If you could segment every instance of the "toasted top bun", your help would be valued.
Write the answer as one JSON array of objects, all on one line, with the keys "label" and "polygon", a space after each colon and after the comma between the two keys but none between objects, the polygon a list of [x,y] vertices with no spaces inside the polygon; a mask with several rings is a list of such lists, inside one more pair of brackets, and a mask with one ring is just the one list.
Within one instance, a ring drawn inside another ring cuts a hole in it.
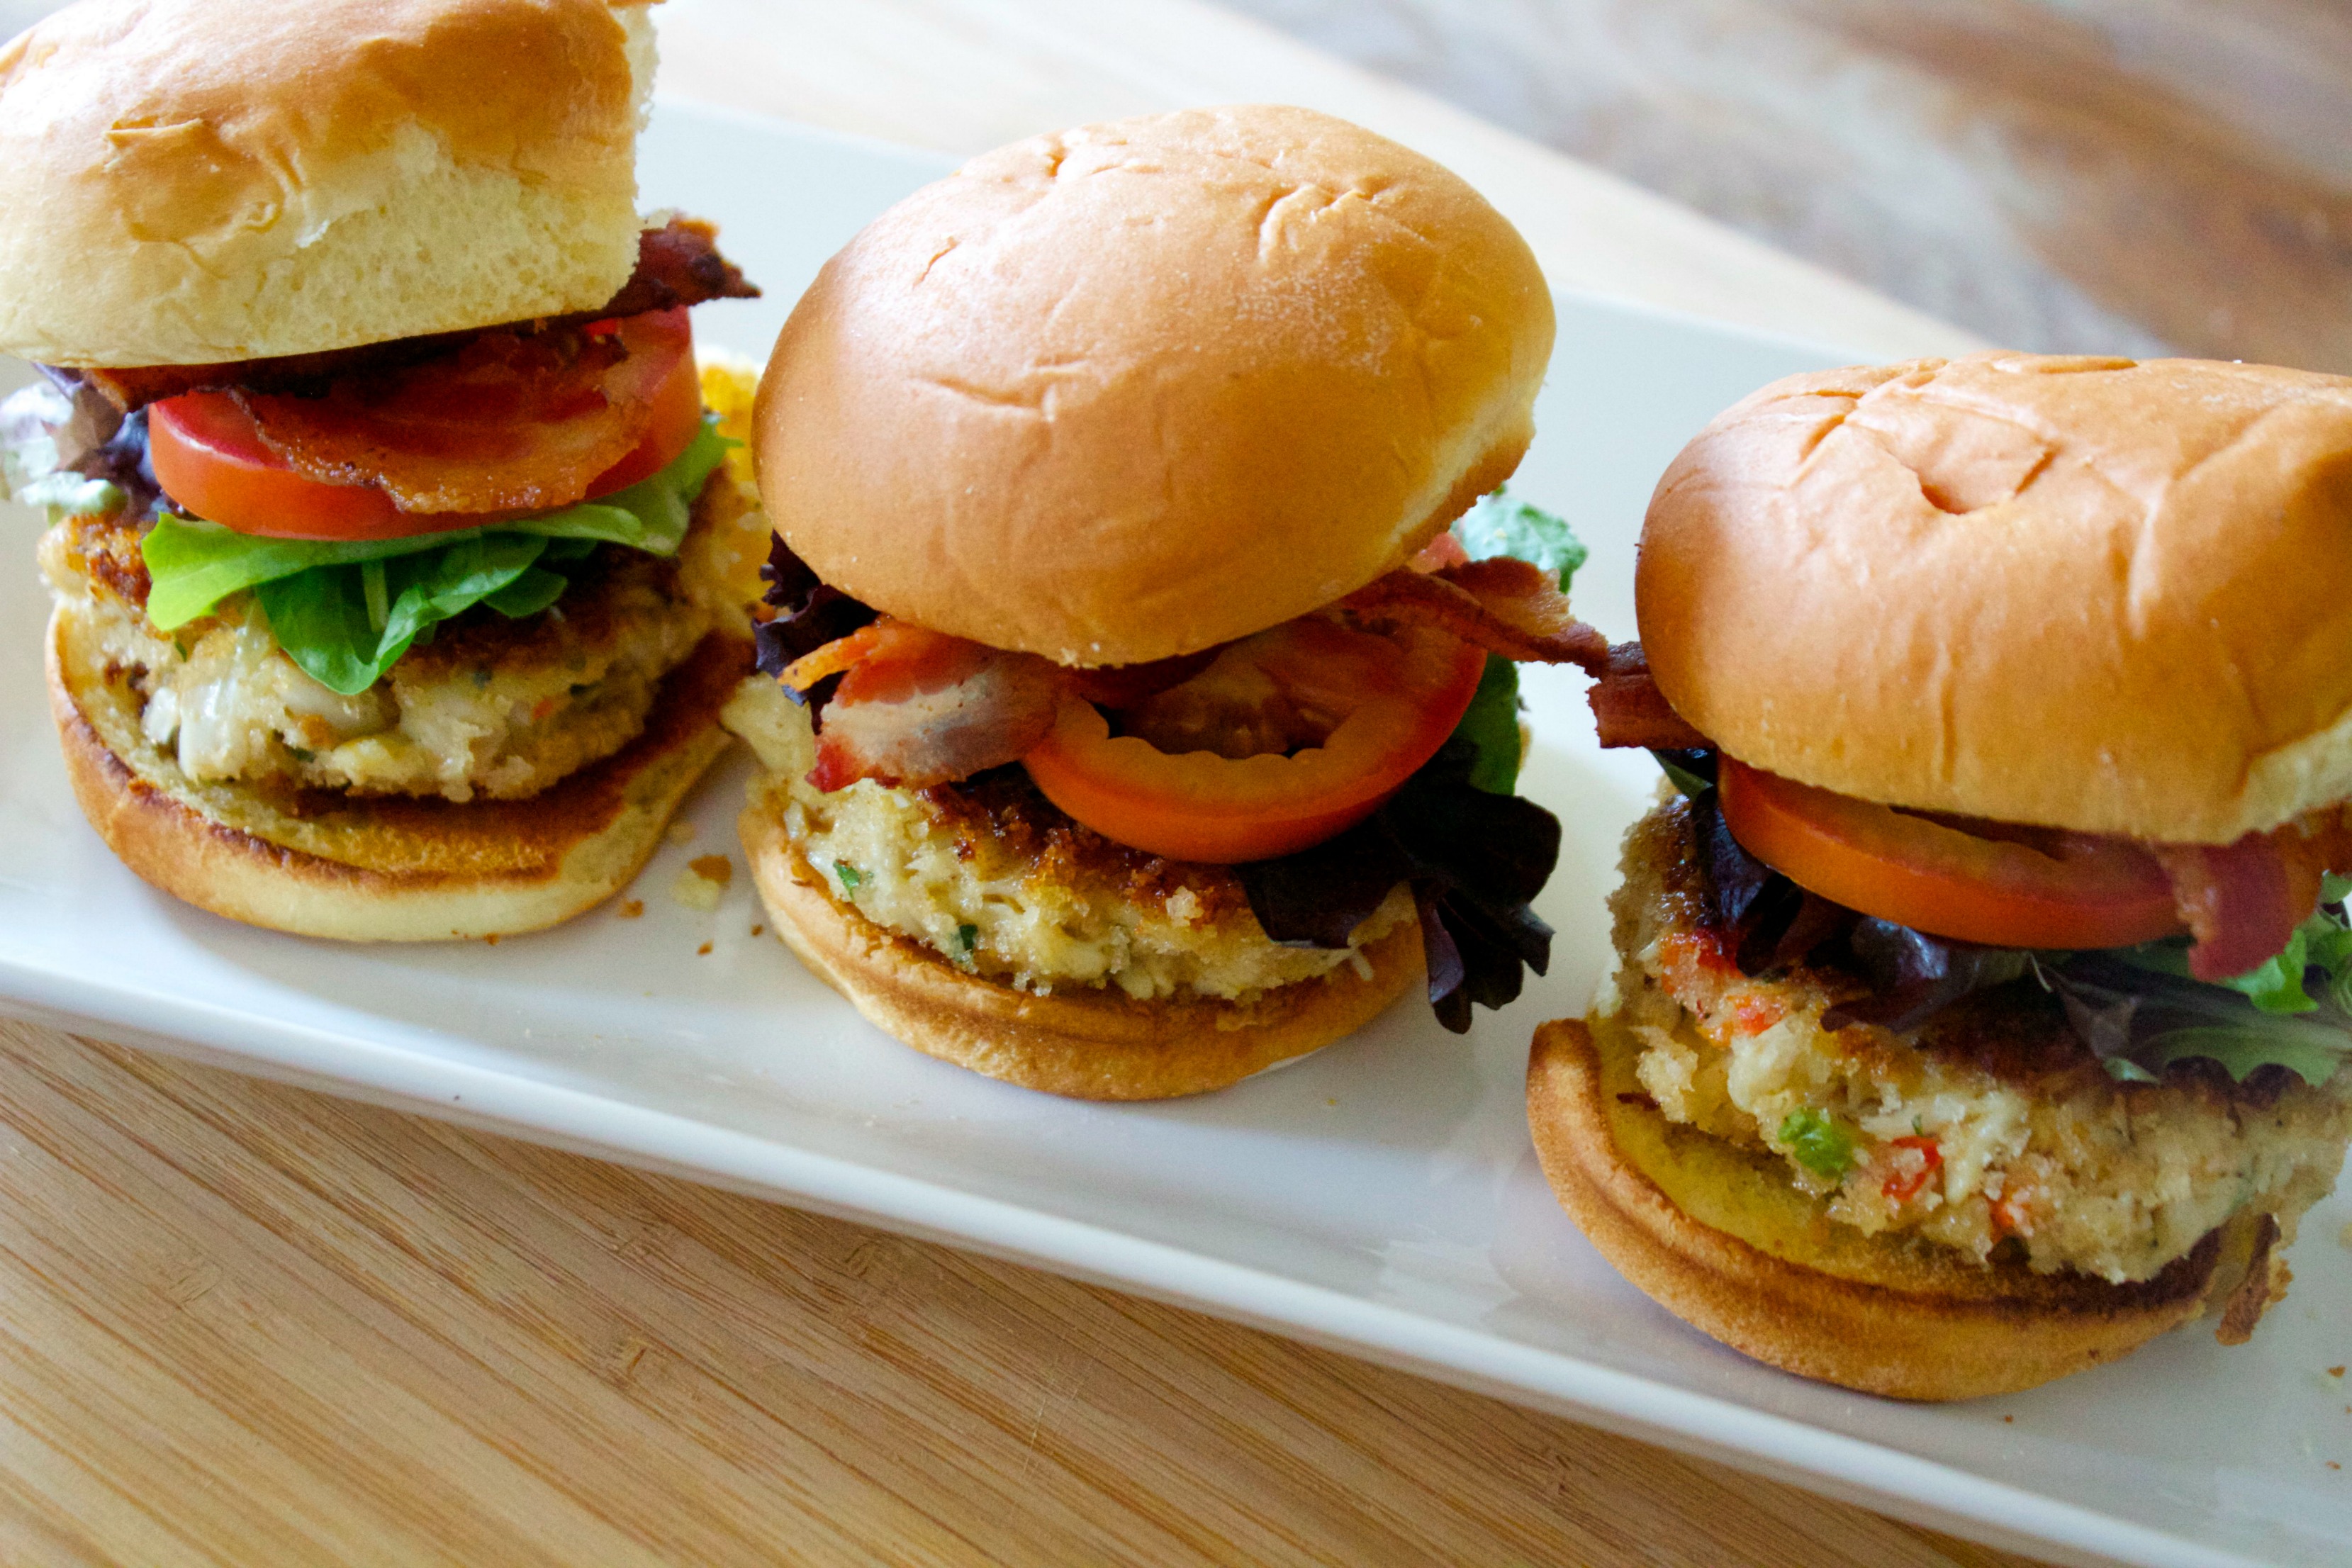
[{"label": "toasted top bun", "polygon": [[2223,844],[2352,793],[2352,379],[2251,364],[1992,354],[1796,375],[1766,387],[1723,414],[1685,447],[1656,487],[1636,574],[1640,630],[1654,678],[1676,711],[1741,761],[1807,784],[1901,806],[2165,841]]},{"label": "toasted top bun", "polygon": [[79,0],[0,48],[0,350],[45,363],[89,367],[202,363],[309,353],[599,307],[626,281],[637,258],[634,142],[652,72],[653,39],[643,4],[613,8],[603,0]]},{"label": "toasted top bun", "polygon": [[1302,109],[1241,105],[1081,128],[990,153],[892,208],[829,262],[790,317],[761,386],[754,449],[762,493],[779,532],[824,579],[880,609],[934,629],[1078,666],[1140,662],[1207,647],[1319,607],[1391,570],[1517,465],[1554,333],[1550,295],[1518,233],[1466,184],[1433,162],[1350,124]]}]

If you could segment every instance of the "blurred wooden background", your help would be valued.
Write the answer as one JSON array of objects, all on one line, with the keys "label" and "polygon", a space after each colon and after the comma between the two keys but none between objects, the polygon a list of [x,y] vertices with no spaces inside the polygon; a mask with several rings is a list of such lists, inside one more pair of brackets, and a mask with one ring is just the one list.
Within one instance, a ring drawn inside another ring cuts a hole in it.
[{"label": "blurred wooden background", "polygon": [[2064,352],[2183,353],[2352,373],[2352,5],[2342,0],[1227,0],[1236,9],[1690,205],[1900,300],[2011,346]]},{"label": "blurred wooden background", "polygon": [[[2352,374],[2352,2],[2331,0],[1224,0],[1229,7],[1638,184],[1994,342],[2049,352],[2193,353]],[[49,0],[0,0],[0,37],[55,8]],[[830,9],[798,0],[772,0],[779,14]]]}]

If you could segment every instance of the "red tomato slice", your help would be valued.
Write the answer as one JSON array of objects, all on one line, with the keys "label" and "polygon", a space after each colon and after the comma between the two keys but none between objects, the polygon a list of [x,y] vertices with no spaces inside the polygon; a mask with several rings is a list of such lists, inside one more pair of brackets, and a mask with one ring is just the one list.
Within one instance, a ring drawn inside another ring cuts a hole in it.
[{"label": "red tomato slice", "polygon": [[2169,936],[2181,929],[2169,879],[2152,854],[2126,839],[2052,831],[1999,828],[2007,837],[1990,837],[1773,775],[1724,756],[1717,760],[1723,820],[1743,847],[1814,893],[1854,910],[1936,935],[2002,947],[2095,948],[2126,945]]},{"label": "red tomato slice", "polygon": [[1405,627],[1388,637],[1353,631],[1310,616],[1228,645],[1207,669],[1123,712],[1119,736],[1096,705],[1074,695],[1065,699],[1049,736],[1022,760],[1044,794],[1069,816],[1118,842],[1182,861],[1232,863],[1281,856],[1319,843],[1369,816],[1444,743],[1476,692],[1485,651],[1433,627]]},{"label": "red tomato slice", "polygon": [[[263,443],[252,418],[229,393],[187,394],[152,405],[149,416],[150,456],[158,482],[175,503],[194,514],[241,532],[271,537],[324,540],[400,538],[474,527],[522,512],[405,512],[377,486],[327,483],[300,474]],[[646,352],[661,353],[667,361],[646,414],[646,434],[632,451],[586,487],[585,497],[604,495],[638,482],[675,460],[695,437],[702,413],[690,334],[675,330],[646,333]]]}]

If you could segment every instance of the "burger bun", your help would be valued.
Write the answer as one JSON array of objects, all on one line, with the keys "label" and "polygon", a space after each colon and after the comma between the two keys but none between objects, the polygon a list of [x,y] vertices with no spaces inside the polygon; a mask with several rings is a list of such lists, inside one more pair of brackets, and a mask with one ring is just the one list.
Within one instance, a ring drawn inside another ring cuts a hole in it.
[{"label": "burger bun", "polygon": [[1651,673],[1675,710],[1733,757],[1798,782],[1901,807],[2161,841],[2222,845],[2352,795],[2352,379],[2249,364],[1992,354],[1801,374],[1765,387],[1715,419],[1667,468],[1650,507],[1636,574],[1639,626]]},{"label": "burger bun", "polygon": [[0,47],[0,348],[37,363],[82,367],[208,363],[304,353],[599,308],[628,280],[638,257],[634,142],[651,83],[654,43],[645,4],[613,6],[601,0],[79,0]]},{"label": "burger bun", "polygon": [[1512,226],[1462,180],[1426,158],[1349,123],[1300,108],[1242,106],[1158,115],[1042,136],[985,155],[890,209],[825,265],[781,333],[759,397],[754,443],[761,489],[778,532],[825,582],[886,612],[938,631],[1077,666],[1134,664],[1206,648],[1321,607],[1393,569],[1517,466],[1555,331],[1551,300],[1530,250]]}]

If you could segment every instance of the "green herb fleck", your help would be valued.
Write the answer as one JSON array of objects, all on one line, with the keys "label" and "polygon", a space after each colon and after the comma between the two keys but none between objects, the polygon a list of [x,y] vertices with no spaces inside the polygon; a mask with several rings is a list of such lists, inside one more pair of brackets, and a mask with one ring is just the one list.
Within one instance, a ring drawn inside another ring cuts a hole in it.
[{"label": "green herb fleck", "polygon": [[1853,1137],[1825,1112],[1809,1107],[1790,1112],[1781,1123],[1777,1140],[1799,1163],[1814,1173],[1832,1180],[1842,1178],[1854,1164]]},{"label": "green herb fleck", "polygon": [[854,892],[865,881],[865,875],[856,868],[845,862],[836,862],[834,868],[836,875],[845,891]]},{"label": "green herb fleck", "polygon": [[317,754],[315,751],[289,743],[286,746],[289,753],[298,761],[306,763],[312,762]]},{"label": "green herb fleck", "polygon": [[961,923],[957,929],[956,939],[960,956],[969,961],[975,952],[979,928],[974,923]]}]

